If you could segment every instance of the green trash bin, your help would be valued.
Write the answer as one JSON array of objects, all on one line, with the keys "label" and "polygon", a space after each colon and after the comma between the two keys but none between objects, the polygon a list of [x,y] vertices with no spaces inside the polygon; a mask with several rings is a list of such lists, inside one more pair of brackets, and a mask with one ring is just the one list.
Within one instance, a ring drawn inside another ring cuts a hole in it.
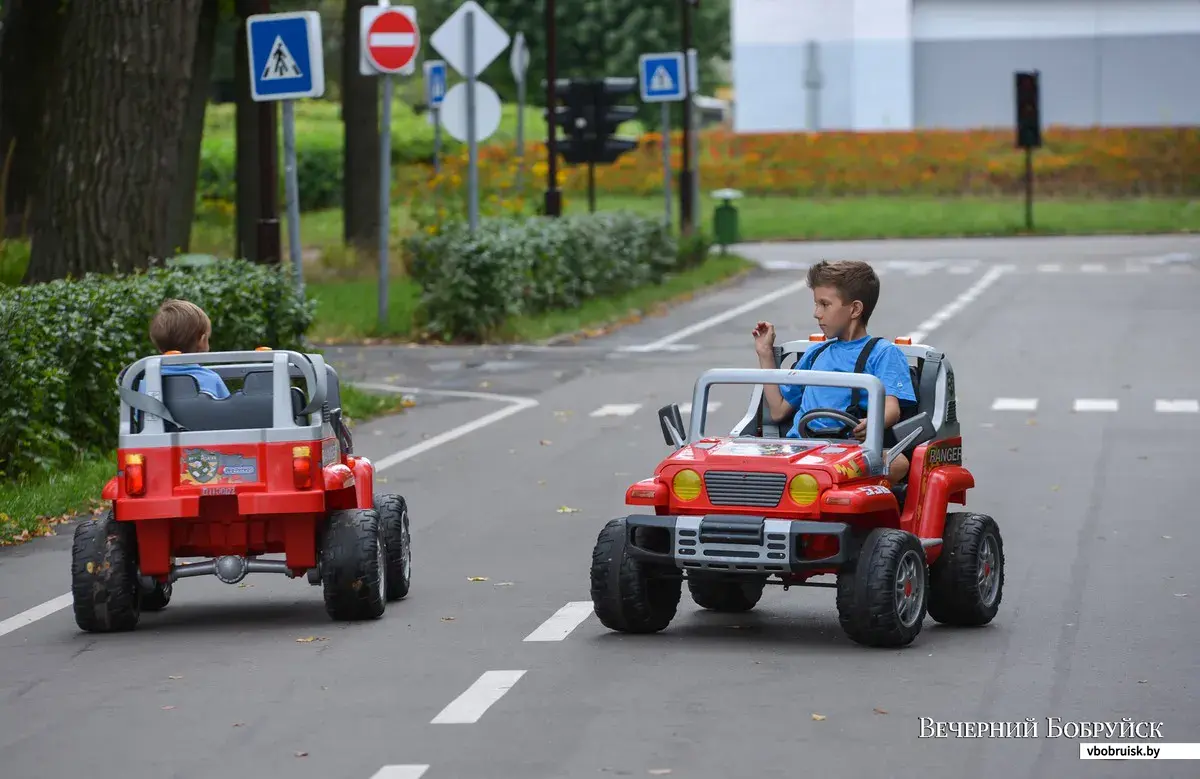
[{"label": "green trash bin", "polygon": [[730,202],[743,196],[739,190],[723,189],[712,193],[715,199],[723,201],[714,208],[713,223],[714,234],[717,242],[721,247],[722,255],[726,252],[728,246],[740,242],[739,217],[737,209]]}]

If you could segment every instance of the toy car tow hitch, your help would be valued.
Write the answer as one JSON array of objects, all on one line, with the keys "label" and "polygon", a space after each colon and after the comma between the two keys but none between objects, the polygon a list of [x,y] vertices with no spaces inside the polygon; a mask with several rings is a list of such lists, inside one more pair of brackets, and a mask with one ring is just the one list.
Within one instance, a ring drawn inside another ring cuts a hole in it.
[{"label": "toy car tow hitch", "polygon": [[[81,629],[91,632],[134,630],[142,612],[167,608],[179,579],[210,575],[234,585],[253,573],[276,573],[294,579],[306,574],[310,584],[322,586],[326,612],[335,620],[379,619],[388,602],[405,598],[411,585],[411,543],[407,502],[403,496],[374,492],[374,465],[366,458],[353,454],[353,438],[342,420],[338,376],[320,355],[262,348],[251,351],[156,355],[128,365],[119,375],[120,421],[116,476],[105,486],[103,496],[112,508],[76,526],[71,565],[74,618]],[[164,373],[164,366],[210,365],[232,389],[229,397],[218,399],[201,392],[193,375]],[[204,558],[196,562],[176,562],[180,558]],[[284,559],[263,559],[264,555],[282,555]]]}]

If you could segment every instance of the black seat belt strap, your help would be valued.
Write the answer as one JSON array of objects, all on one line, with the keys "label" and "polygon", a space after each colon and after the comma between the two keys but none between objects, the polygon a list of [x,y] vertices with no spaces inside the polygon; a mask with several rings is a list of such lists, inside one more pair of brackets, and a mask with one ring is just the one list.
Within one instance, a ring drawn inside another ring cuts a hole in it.
[{"label": "black seat belt strap", "polygon": [[[880,337],[872,337],[864,346],[861,350],[856,363],[854,373],[861,374],[864,372],[869,356],[878,341],[883,339]],[[856,387],[852,389],[850,405],[846,412],[854,414],[860,411],[861,394],[862,392],[861,388]]]}]

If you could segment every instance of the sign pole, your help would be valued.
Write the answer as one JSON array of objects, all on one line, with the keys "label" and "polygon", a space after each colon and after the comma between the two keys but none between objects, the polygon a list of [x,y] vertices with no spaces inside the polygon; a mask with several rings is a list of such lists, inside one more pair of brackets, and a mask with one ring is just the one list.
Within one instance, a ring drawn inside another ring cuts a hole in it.
[{"label": "sign pole", "polygon": [[434,130],[434,167],[435,173],[441,173],[441,126],[440,107],[431,107]]},{"label": "sign pole", "polygon": [[282,105],[282,113],[284,144],[285,186],[289,253],[293,268],[297,294],[303,298],[304,290],[300,229],[300,214],[295,133],[294,100],[283,100]]},{"label": "sign pole", "polygon": [[520,193],[523,183],[524,161],[524,116],[526,100],[526,86],[524,76],[517,79],[518,99],[517,130],[516,151],[518,162],[516,177],[516,188]]},{"label": "sign pole", "polygon": [[468,184],[469,228],[472,233],[477,229],[479,220],[478,187],[478,153],[476,133],[476,108],[475,39],[475,15],[473,10],[467,10],[465,17],[465,54],[467,75],[466,114],[466,131],[468,143],[469,167]]},{"label": "sign pole", "polygon": [[689,136],[691,145],[690,156],[692,168],[692,194],[693,224],[697,224],[701,221],[700,212],[700,111],[694,99],[694,95],[699,93],[698,72],[698,54],[696,49],[690,49],[687,54],[686,63],[688,70],[688,107],[692,114],[692,131]]},{"label": "sign pole", "polygon": [[670,151],[671,134],[670,117],[670,104],[664,100],[661,104],[662,132],[662,146],[664,181],[665,224],[669,230],[672,222],[671,162]]},{"label": "sign pole", "polygon": [[380,170],[379,259],[378,320],[381,329],[387,322],[389,306],[389,243],[390,221],[391,147],[391,127],[393,96],[393,78],[389,73],[382,74],[383,88],[379,166]]}]

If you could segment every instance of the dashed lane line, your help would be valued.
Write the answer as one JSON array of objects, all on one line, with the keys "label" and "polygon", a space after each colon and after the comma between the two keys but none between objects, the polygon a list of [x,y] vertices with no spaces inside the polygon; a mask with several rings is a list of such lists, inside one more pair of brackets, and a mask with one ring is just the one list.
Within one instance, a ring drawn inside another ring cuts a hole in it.
[{"label": "dashed lane line", "polygon": [[457,698],[449,704],[432,720],[430,724],[470,724],[478,722],[484,713],[511,689],[526,672],[525,670],[495,670],[485,672],[465,691]]},{"label": "dashed lane line", "polygon": [[541,642],[562,641],[576,628],[593,613],[593,605],[591,601],[576,601],[567,603],[525,638],[524,642]]}]

